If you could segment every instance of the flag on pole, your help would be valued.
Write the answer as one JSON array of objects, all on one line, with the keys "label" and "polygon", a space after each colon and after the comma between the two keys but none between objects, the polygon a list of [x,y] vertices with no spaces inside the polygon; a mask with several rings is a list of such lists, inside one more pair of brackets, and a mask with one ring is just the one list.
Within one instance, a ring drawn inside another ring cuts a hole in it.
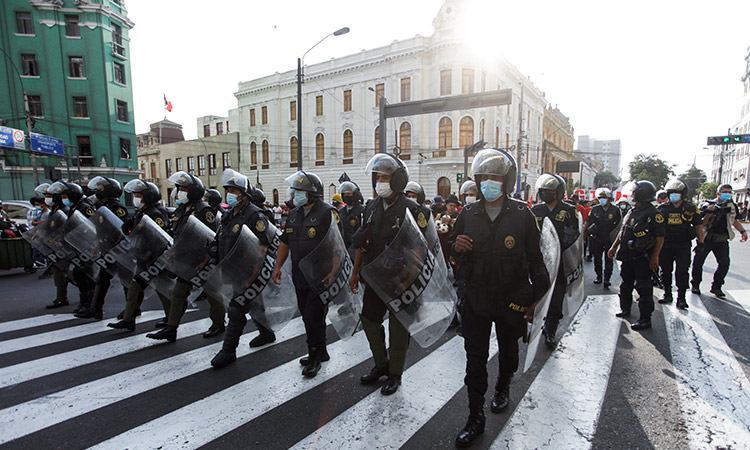
[{"label": "flag on pole", "polygon": [[164,95],[164,99],[165,109],[169,112],[173,111],[172,110],[172,106],[171,101],[168,101],[165,94]]}]

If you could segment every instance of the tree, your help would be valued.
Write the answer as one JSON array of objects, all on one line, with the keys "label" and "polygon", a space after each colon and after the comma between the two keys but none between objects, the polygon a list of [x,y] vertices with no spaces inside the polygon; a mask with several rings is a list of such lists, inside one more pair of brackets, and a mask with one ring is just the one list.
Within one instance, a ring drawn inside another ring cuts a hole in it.
[{"label": "tree", "polygon": [[655,155],[638,154],[629,164],[629,169],[631,180],[635,181],[642,180],[647,180],[652,182],[658,189],[664,185],[674,174],[672,167]]},{"label": "tree", "polygon": [[705,183],[698,188],[698,193],[702,195],[706,200],[712,200],[716,198],[718,187],[718,183],[712,183]]},{"label": "tree", "polygon": [[613,190],[618,187],[621,180],[615,174],[608,170],[604,170],[596,175],[594,179],[594,184],[596,188],[602,187],[606,187]]},{"label": "tree", "polygon": [[[688,187],[688,194],[687,198],[692,199],[697,194],[700,187],[706,183],[707,179],[705,172],[699,169],[693,166],[679,177]],[[714,188],[714,194],[716,191]]]}]

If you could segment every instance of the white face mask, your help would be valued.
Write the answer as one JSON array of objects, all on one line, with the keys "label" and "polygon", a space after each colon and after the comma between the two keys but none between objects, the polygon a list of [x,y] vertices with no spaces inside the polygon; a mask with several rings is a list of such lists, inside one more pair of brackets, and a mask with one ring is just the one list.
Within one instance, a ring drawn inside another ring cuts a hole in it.
[{"label": "white face mask", "polygon": [[141,198],[135,197],[133,199],[133,204],[134,208],[139,209],[143,206],[143,202]]},{"label": "white face mask", "polygon": [[177,195],[177,200],[178,204],[184,204],[188,202],[188,193],[185,191],[179,191]]},{"label": "white face mask", "polygon": [[46,197],[45,200],[45,204],[50,207],[52,207],[54,203],[53,204],[53,199],[50,197]]},{"label": "white face mask", "polygon": [[389,198],[393,193],[389,182],[377,182],[376,185],[375,190],[378,196],[385,198]]},{"label": "white face mask", "polygon": [[465,198],[465,202],[466,204],[470,204],[476,202],[477,199],[476,196],[466,196]]}]

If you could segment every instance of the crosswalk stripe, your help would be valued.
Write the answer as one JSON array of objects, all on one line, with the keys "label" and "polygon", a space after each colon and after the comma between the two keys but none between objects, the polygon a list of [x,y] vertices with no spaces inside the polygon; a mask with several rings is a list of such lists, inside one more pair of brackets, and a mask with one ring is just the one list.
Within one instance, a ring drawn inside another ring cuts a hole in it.
[{"label": "crosswalk stripe", "polygon": [[[210,368],[209,360],[220,350],[223,343],[219,342],[192,351],[125,371],[59,392],[10,407],[0,411],[0,429],[4,430],[0,437],[0,444],[2,444],[81,415],[181,379]],[[243,339],[236,352],[239,358],[299,336],[306,331],[301,317],[293,320],[278,333],[274,343],[260,348],[250,348]]]},{"label": "crosswalk stripe", "polygon": [[74,317],[70,314],[50,314],[24,319],[4,322],[0,322],[0,333],[3,333],[52,324],[74,319]]},{"label": "crosswalk stripe", "polygon": [[[463,377],[465,372],[466,355],[463,346],[463,337],[454,337],[408,369],[403,375],[404,383],[394,396],[385,397],[377,390],[290,448],[300,450],[313,448],[386,449],[398,449],[406,442],[446,404],[464,385]],[[490,339],[490,359],[498,351],[494,330]],[[366,439],[352,440],[351,436],[367,436]]]},{"label": "crosswalk stripe", "polygon": [[[141,334],[46,357],[33,360],[11,366],[0,368],[0,388],[9,386],[67,370],[87,364],[92,363],[156,345],[160,345],[166,342],[153,340],[145,337],[146,333]],[[195,335],[204,332],[211,324],[210,319],[202,319],[181,325],[178,330],[178,338],[182,338]],[[121,333],[121,331],[110,330],[114,333]]]},{"label": "crosswalk stripe", "polygon": [[734,300],[739,304],[750,314],[750,290],[728,290],[727,293],[729,293]]},{"label": "crosswalk stripe", "polygon": [[328,346],[330,361],[323,363],[322,368],[315,378],[307,379],[301,376],[301,367],[296,358],[261,374],[137,427],[103,442],[92,448],[99,449],[126,448],[132,450],[158,447],[163,450],[174,449],[195,448],[210,442],[290,400],[329,380],[370,357],[369,345],[363,333],[359,333],[344,341],[338,341]]},{"label": "crosswalk stripe", "polygon": [[621,322],[615,315],[617,308],[616,295],[602,296],[589,296],[555,350],[531,385],[491,448],[496,449],[590,448],[605,395]]},{"label": "crosswalk stripe", "polygon": [[[83,324],[49,332],[4,341],[0,343],[0,354],[8,353],[72,339],[103,332],[109,329],[104,321],[98,321],[96,322]],[[164,315],[163,311],[144,311],[139,320],[146,321],[158,318]]]},{"label": "crosswalk stripe", "polygon": [[691,448],[745,448],[750,440],[750,383],[705,307],[699,296],[692,295],[688,297],[690,309],[685,311],[669,307],[663,309],[682,413],[686,426]]}]

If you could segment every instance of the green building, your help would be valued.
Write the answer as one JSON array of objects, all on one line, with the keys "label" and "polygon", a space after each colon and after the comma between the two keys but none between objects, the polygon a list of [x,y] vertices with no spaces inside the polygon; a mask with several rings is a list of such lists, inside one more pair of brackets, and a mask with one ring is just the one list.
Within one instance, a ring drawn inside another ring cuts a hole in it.
[{"label": "green building", "polygon": [[[0,5],[0,120],[0,125],[23,130],[26,135],[26,149],[30,148],[23,96],[23,89],[27,94],[32,131],[64,140],[66,157],[36,157],[39,182],[47,182],[45,166],[60,170],[62,179],[85,182],[98,175],[113,177],[123,182],[138,176],[128,33],[135,24],[128,19],[123,0],[1,0]],[[30,153],[0,147],[0,199],[26,199],[32,196],[35,184]]]}]

